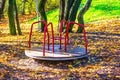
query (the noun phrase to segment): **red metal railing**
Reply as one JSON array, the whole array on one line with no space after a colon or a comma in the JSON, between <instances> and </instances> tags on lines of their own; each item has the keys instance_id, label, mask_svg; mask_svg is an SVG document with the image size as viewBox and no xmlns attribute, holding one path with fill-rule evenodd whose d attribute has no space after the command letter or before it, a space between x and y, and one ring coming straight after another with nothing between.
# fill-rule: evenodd
<instances>
[{"instance_id":1,"label":"red metal railing","mask_svg":"<svg viewBox=\"0 0 120 80\"><path fill-rule=\"evenodd\" d=\"M61 50L62 39L66 39L68 40L68 36L67 38L63 38L62 36L63 28L63 23L67 24L67 21L66 20L62 20L60 23L60 37L54 37L54 34L53 25L54 24L50 23L45 27L44 28L44 37L43 50L43 56L45 56L45 51L46 37L46 31L48 33L48 51L49 49L50 44L49 43L50 43L50 39L52 39L52 51L54 54L54 40L60 40L60 48ZM48 30L48 26L51 25L52 33L52 38L50 38ZM67 30L67 27L66 28ZM67 40L65 40L65 41L66 41ZM65 46L66 48L66 45Z\"/></svg>"},{"instance_id":2,"label":"red metal railing","mask_svg":"<svg viewBox=\"0 0 120 80\"><path fill-rule=\"evenodd\" d=\"M43 50L43 56L45 56L45 50L46 38L46 34L47 32L48 42L48 51L50 48L50 39L52 39L52 51L54 54L54 40L60 40L60 48L61 50L62 39L66 40L65 41L64 47L65 45L64 49L66 53L67 50L67 46L69 41L68 37L69 33L69 29L71 24L75 24L79 26L80 28L81 26L84 34L84 38L86 51L87 54L87 49L88 45L87 41L86 34L85 30L84 25L80 24L81 23L71 22L67 22L66 20L62 20L60 23L60 36L58 37L54 37L53 23L52 25L51 21L48 25L47 22L43 20L44 21L38 21L33 23L31 26L30 32L29 36L28 47L31 48L31 41L32 33L33 25L37 23L43 22L45 26L44 29L44 37ZM67 24L66 25L66 31L65 38L62 37L63 27L63 23ZM50 38L50 35L48 31L48 26L51 26L52 36L52 38Z\"/></svg>"},{"instance_id":3,"label":"red metal railing","mask_svg":"<svg viewBox=\"0 0 120 80\"><path fill-rule=\"evenodd\" d=\"M48 30L48 26L51 25L52 37L52 51L54 54L54 34L53 25L54 24L51 23L47 24L44 28L44 37L43 50L43 56L45 56L45 50L46 38L46 31L48 35L47 34L48 38L48 49L49 51L50 42L50 38Z\"/></svg>"},{"instance_id":4,"label":"red metal railing","mask_svg":"<svg viewBox=\"0 0 120 80\"><path fill-rule=\"evenodd\" d=\"M40 21L37 21L32 23L30 30L29 38L28 43L28 48L31 48L31 42L32 32L34 25L34 24L42 22L42 24L43 22L45 26L47 26L47 22L44 20Z\"/></svg>"},{"instance_id":5,"label":"red metal railing","mask_svg":"<svg viewBox=\"0 0 120 80\"><path fill-rule=\"evenodd\" d=\"M80 28L81 26L84 34L84 39L86 52L87 54L88 41L87 43L86 32L83 24L78 23L71 21L73 22L68 22L67 25L66 33L65 40L65 51L67 51L66 45L67 47L68 43L68 36L69 28L71 24L75 24L79 26Z\"/></svg>"},{"instance_id":6,"label":"red metal railing","mask_svg":"<svg viewBox=\"0 0 120 80\"><path fill-rule=\"evenodd\" d=\"M67 24L67 21L66 20L62 20L60 23L60 50L61 48L62 39L66 39L64 38L62 38L63 27L63 23ZM66 26L66 28L67 28L67 27Z\"/></svg>"}]
</instances>

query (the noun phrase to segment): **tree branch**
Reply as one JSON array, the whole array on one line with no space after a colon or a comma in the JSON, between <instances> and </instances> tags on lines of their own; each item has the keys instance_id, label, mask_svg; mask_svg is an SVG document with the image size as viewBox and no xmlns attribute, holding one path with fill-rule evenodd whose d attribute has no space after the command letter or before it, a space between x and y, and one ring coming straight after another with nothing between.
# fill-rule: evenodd
<instances>
[{"instance_id":1,"label":"tree branch","mask_svg":"<svg viewBox=\"0 0 120 80\"><path fill-rule=\"evenodd\" d=\"M65 6L64 15L64 19L67 20L68 20L70 10L73 5L74 1L75 0L66 0L65 2Z\"/></svg>"},{"instance_id":2,"label":"tree branch","mask_svg":"<svg viewBox=\"0 0 120 80\"><path fill-rule=\"evenodd\" d=\"M84 18L83 17L85 13L86 13L89 8L91 4L92 0L87 0L86 4L80 11L78 15L78 22L84 25ZM77 32L82 32L82 28L80 27L79 26Z\"/></svg>"},{"instance_id":3,"label":"tree branch","mask_svg":"<svg viewBox=\"0 0 120 80\"><path fill-rule=\"evenodd\" d=\"M86 5L80 10L82 11L80 11L78 16L83 16L89 8L91 4L92 0L87 0Z\"/></svg>"},{"instance_id":4,"label":"tree branch","mask_svg":"<svg viewBox=\"0 0 120 80\"><path fill-rule=\"evenodd\" d=\"M74 0L74 2L69 12L69 16L68 20L70 21L74 21L76 18L77 13L79 6L80 5L82 0Z\"/></svg>"}]
</instances>

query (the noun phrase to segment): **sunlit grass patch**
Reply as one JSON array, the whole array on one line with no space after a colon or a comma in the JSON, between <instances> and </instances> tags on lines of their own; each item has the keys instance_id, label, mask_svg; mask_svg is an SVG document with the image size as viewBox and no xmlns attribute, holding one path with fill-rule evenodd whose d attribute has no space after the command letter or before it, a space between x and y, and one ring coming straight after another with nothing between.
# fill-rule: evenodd
<instances>
[{"instance_id":1,"label":"sunlit grass patch","mask_svg":"<svg viewBox=\"0 0 120 80\"><path fill-rule=\"evenodd\" d=\"M119 11L120 7L119 0L113 0L115 1L111 0L93 0L90 8L86 13L84 16L84 19L85 23L96 21L103 19L112 19L110 18L115 17L119 18L120 16L120 9ZM48 22L52 22L55 27L59 26L58 25L59 13L59 8L58 8L51 10L47 12ZM83 0L82 4L79 9L81 9L81 7L83 7L86 1L87 0ZM39 20L37 18L33 18L30 22L33 22Z\"/></svg>"}]
</instances>

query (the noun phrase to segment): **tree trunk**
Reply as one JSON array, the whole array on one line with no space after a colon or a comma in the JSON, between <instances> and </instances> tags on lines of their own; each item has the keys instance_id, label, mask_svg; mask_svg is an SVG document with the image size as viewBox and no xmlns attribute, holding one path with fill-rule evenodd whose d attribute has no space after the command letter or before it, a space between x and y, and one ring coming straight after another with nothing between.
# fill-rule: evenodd
<instances>
[{"instance_id":1,"label":"tree trunk","mask_svg":"<svg viewBox=\"0 0 120 80\"><path fill-rule=\"evenodd\" d=\"M4 17L4 9L6 0L2 0L2 2L0 2L0 21L1 19L2 18Z\"/></svg>"},{"instance_id":2,"label":"tree trunk","mask_svg":"<svg viewBox=\"0 0 120 80\"><path fill-rule=\"evenodd\" d=\"M25 5L27 1L28 0L23 0L22 3L22 15L25 15Z\"/></svg>"},{"instance_id":3,"label":"tree trunk","mask_svg":"<svg viewBox=\"0 0 120 80\"><path fill-rule=\"evenodd\" d=\"M64 12L65 4L65 0L60 0L60 2L59 6L60 4L59 8L60 6L59 15L58 27L58 32L59 30L60 24L59 23L62 22L60 21L64 19Z\"/></svg>"},{"instance_id":4,"label":"tree trunk","mask_svg":"<svg viewBox=\"0 0 120 80\"><path fill-rule=\"evenodd\" d=\"M66 21L75 21L78 9L81 2L81 0L60 0L60 16L59 16L59 21L61 21L62 19L65 19ZM73 25L70 26L69 32L72 32L72 27ZM65 30L63 30L64 32ZM64 28L63 28L64 29Z\"/></svg>"},{"instance_id":5,"label":"tree trunk","mask_svg":"<svg viewBox=\"0 0 120 80\"><path fill-rule=\"evenodd\" d=\"M65 3L65 7L64 11L65 9L64 14L64 19L67 20L68 20L70 10L74 2L74 0L66 0Z\"/></svg>"},{"instance_id":6,"label":"tree trunk","mask_svg":"<svg viewBox=\"0 0 120 80\"><path fill-rule=\"evenodd\" d=\"M81 0L74 0L74 2L70 10L69 15L68 21L75 21L77 14L78 9L80 4L81 4ZM72 32L73 25L71 25L69 31L70 32Z\"/></svg>"},{"instance_id":7,"label":"tree trunk","mask_svg":"<svg viewBox=\"0 0 120 80\"><path fill-rule=\"evenodd\" d=\"M65 4L65 0L60 0L60 5L59 18L59 22L64 19L64 10Z\"/></svg>"},{"instance_id":8,"label":"tree trunk","mask_svg":"<svg viewBox=\"0 0 120 80\"><path fill-rule=\"evenodd\" d=\"M78 15L78 22L84 25L84 15L87 11L89 8L91 4L92 0L87 0L86 4L80 11ZM77 31L79 33L83 32L82 31L82 28L80 26Z\"/></svg>"},{"instance_id":9,"label":"tree trunk","mask_svg":"<svg viewBox=\"0 0 120 80\"><path fill-rule=\"evenodd\" d=\"M14 19L14 0L9 0L8 11L9 24L10 32L11 35L16 35L16 31Z\"/></svg>"},{"instance_id":10,"label":"tree trunk","mask_svg":"<svg viewBox=\"0 0 120 80\"><path fill-rule=\"evenodd\" d=\"M47 17L45 11L45 5L47 0L40 0L39 5L39 10L40 16L40 20L46 20L47 23ZM44 30L44 25L45 24L41 23L41 32L45 31Z\"/></svg>"},{"instance_id":11,"label":"tree trunk","mask_svg":"<svg viewBox=\"0 0 120 80\"><path fill-rule=\"evenodd\" d=\"M19 21L18 14L17 5L16 4L16 0L14 0L15 11L15 15L16 19L15 17L17 26L18 33L19 35L23 35L22 34Z\"/></svg>"}]
</instances>

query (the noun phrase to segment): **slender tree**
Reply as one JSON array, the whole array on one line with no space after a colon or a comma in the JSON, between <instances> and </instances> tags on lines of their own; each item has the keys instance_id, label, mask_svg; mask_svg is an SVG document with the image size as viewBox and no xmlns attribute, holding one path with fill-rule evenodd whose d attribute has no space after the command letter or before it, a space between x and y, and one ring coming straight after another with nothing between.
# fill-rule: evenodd
<instances>
[{"instance_id":1,"label":"slender tree","mask_svg":"<svg viewBox=\"0 0 120 80\"><path fill-rule=\"evenodd\" d=\"M16 29L14 19L14 0L9 0L8 3L9 3L8 6L8 14L9 22L10 34L12 35L16 35Z\"/></svg>"},{"instance_id":2,"label":"slender tree","mask_svg":"<svg viewBox=\"0 0 120 80\"><path fill-rule=\"evenodd\" d=\"M47 0L40 0L39 5L39 10L40 16L40 20L46 20L47 23L47 18L45 10L45 5ZM45 24L41 23L41 32L45 31L44 30L44 25Z\"/></svg>"},{"instance_id":3,"label":"slender tree","mask_svg":"<svg viewBox=\"0 0 120 80\"><path fill-rule=\"evenodd\" d=\"M86 4L85 5L80 11L78 15L78 19L77 17L79 23L83 24L84 26L84 18L83 18L85 13L86 13L89 8L91 4L92 0L87 0ZM82 32L82 28L80 26L77 31L78 32Z\"/></svg>"},{"instance_id":4,"label":"slender tree","mask_svg":"<svg viewBox=\"0 0 120 80\"><path fill-rule=\"evenodd\" d=\"M25 7L27 0L22 0L22 15L25 15Z\"/></svg>"},{"instance_id":5,"label":"slender tree","mask_svg":"<svg viewBox=\"0 0 120 80\"><path fill-rule=\"evenodd\" d=\"M65 0L60 0L60 4L59 8L60 6L59 17L59 22L64 19L64 10L65 4Z\"/></svg>"},{"instance_id":6,"label":"slender tree","mask_svg":"<svg viewBox=\"0 0 120 80\"><path fill-rule=\"evenodd\" d=\"M70 9L69 16L67 21L75 21L77 14L80 3L81 5L81 0L74 0L74 1ZM71 25L69 31L72 32L72 29L73 25Z\"/></svg>"},{"instance_id":7,"label":"slender tree","mask_svg":"<svg viewBox=\"0 0 120 80\"><path fill-rule=\"evenodd\" d=\"M17 26L17 30L19 35L23 35L22 34L19 21L18 15L18 11L16 3L16 0L14 0L15 13L15 17Z\"/></svg>"},{"instance_id":8,"label":"slender tree","mask_svg":"<svg viewBox=\"0 0 120 80\"><path fill-rule=\"evenodd\" d=\"M64 12L65 4L65 0L60 0L59 9L60 7L59 14L59 19L58 23L60 23L60 21L64 19ZM59 28L60 24L58 24L58 30L59 32ZM65 24L64 23L64 25L65 25Z\"/></svg>"},{"instance_id":9,"label":"slender tree","mask_svg":"<svg viewBox=\"0 0 120 80\"><path fill-rule=\"evenodd\" d=\"M8 3L8 16L9 22L10 34L12 35L16 35L17 33L16 32L15 21L16 19L16 24L19 36L20 35L22 34L20 27L19 21L17 8L16 1L17 0L9 0ZM14 15L14 13L15 13L15 14Z\"/></svg>"},{"instance_id":10,"label":"slender tree","mask_svg":"<svg viewBox=\"0 0 120 80\"><path fill-rule=\"evenodd\" d=\"M1 19L2 18L4 17L4 9L6 0L1 0L0 5L0 21Z\"/></svg>"}]
</instances>

